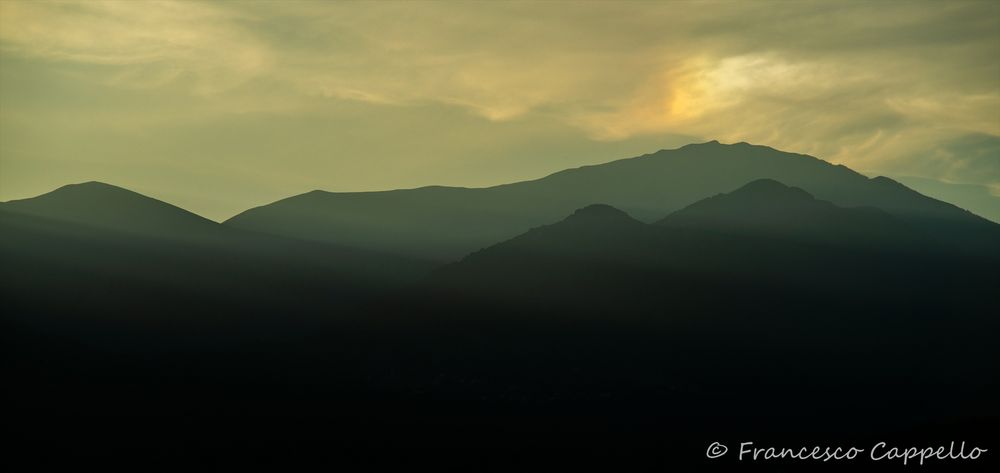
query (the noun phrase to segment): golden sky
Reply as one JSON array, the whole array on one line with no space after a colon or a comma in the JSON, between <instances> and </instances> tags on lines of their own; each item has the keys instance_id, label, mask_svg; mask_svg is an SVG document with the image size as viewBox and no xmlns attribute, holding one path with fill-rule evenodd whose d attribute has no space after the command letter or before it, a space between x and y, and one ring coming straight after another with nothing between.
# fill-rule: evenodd
<instances>
[{"instance_id":1,"label":"golden sky","mask_svg":"<svg viewBox=\"0 0 1000 473\"><path fill-rule=\"evenodd\" d=\"M160 198L217 220L247 208L317 188L335 191L372 190L436 184L478 186L536 177L568 167L633 156L697 141L750 142L813 155L863 171L989 186L1000 196L1000 2L809 2L397 2L99 2L1 1L0 6L0 201L37 195L67 183L98 179Z\"/></svg>"}]
</instances>

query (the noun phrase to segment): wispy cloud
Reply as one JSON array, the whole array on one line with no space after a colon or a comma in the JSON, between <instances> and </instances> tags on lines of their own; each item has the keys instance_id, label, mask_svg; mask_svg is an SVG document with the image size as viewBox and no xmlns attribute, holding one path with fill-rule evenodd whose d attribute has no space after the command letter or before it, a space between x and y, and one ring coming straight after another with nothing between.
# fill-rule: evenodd
<instances>
[{"instance_id":1,"label":"wispy cloud","mask_svg":"<svg viewBox=\"0 0 1000 473\"><path fill-rule=\"evenodd\" d=\"M953 172L948 165L926 165L940 160L961 168L962 152L950 145L972 136L1000 137L1000 5L995 2L635 2L536 3L506 2L144 2L134 1L42 2L0 2L0 60L17 65L28 63L52 82L73 65L71 83L91 83L107 89L105 99L88 106L80 100L64 105L10 99L19 90L0 91L4 117L52 117L51 124L90 114L89 127L146 127L163 133L192 122L224 127L228 116L254 114L346 117L347 103L368 104L377 110L458 108L491 124L544 121L546 130L574 129L578 135L559 138L626 143L666 134L755 142L807 153L867 170L951 178L999 187L1000 156L978 159L977 172ZM463 145L448 156L433 156L435 162L468 160L469 146ZM373 117L367 129L393 128ZM449 140L449 123L441 123L439 140ZM455 120L455 115L428 115L428 121ZM330 157L338 151L317 145L313 149ZM482 136L483 146L498 146L497 140ZM395 140L417 139L404 133ZM303 166L316 157L300 157Z\"/></svg>"},{"instance_id":2,"label":"wispy cloud","mask_svg":"<svg viewBox=\"0 0 1000 473\"><path fill-rule=\"evenodd\" d=\"M0 18L0 40L4 53L29 56L52 61L65 61L113 66L107 79L111 84L128 87L151 88L189 79L193 93L208 94L223 91L269 70L272 65L274 51L254 35L252 31L237 24L245 16L236 11L193 2L94 1L90 2L38 2L15 1L3 3Z\"/></svg>"}]
</instances>

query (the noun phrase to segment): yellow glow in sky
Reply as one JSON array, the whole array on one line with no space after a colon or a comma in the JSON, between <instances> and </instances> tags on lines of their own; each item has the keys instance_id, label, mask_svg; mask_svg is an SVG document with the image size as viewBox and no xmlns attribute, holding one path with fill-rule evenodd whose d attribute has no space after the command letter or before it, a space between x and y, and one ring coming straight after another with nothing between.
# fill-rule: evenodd
<instances>
[{"instance_id":1,"label":"yellow glow in sky","mask_svg":"<svg viewBox=\"0 0 1000 473\"><path fill-rule=\"evenodd\" d=\"M67 183L96 179L128 187L220 220L248 207L309 190L371 190L435 184L479 186L533 178L568 167L632 156L696 141L750 142L813 155L860 170L987 186L1000 196L1000 3L984 1L924 2L276 2L118 1L48 2L0 1L0 201L36 195Z\"/></svg>"}]
</instances>

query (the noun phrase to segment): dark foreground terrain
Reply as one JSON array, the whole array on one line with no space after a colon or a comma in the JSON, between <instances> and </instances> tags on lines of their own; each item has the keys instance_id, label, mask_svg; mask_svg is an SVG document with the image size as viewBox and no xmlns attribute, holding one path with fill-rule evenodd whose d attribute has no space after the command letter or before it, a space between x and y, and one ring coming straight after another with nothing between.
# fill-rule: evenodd
<instances>
[{"instance_id":1,"label":"dark foreground terrain","mask_svg":"<svg viewBox=\"0 0 1000 473\"><path fill-rule=\"evenodd\" d=\"M932 217L888 212L874 207L841 207L774 180L758 179L645 222L609 205L591 205L446 264L325 242L293 239L219 225L122 189L92 183L44 200L0 207L0 272L7 462L32 464L125 461L140 467L169 460L282 466L319 459L342 465L408 467L417 459L440 468L515 470L596 468L608 471L737 469L936 468L946 471L995 468L1000 411L998 317L1000 277L997 226L937 203ZM735 459L742 441L765 447L871 447L879 441L904 448L948 445L953 441L990 449L980 460L927 461L923 468L897 460L833 462L787 460L755 463ZM69 216L87 215L96 194L105 213L74 220L51 212L81 204ZM730 446L723 458L708 459L705 452L714 441Z\"/></svg>"},{"instance_id":2,"label":"dark foreground terrain","mask_svg":"<svg viewBox=\"0 0 1000 473\"><path fill-rule=\"evenodd\" d=\"M348 282L332 271L283 260L188 258L120 246L103 265L170 277L150 283L127 272L102 273L5 255L3 298L7 428L17 436L17 450L39 460L92 459L177 459L284 462L320 455L333 462L388 462L400 448L413 456L463 465L539 464L531 451L539 448L553 464L676 465L720 466L703 458L711 441L811 445L866 445L881 440L932 445L957 440L995 446L998 409L995 266L930 258L914 265L858 264L853 275L861 282L839 283L816 277L832 259L803 260L790 278L770 276L755 282L728 278L688 281L665 270L611 272L595 262L560 268L543 294L504 294L489 299L468 288L452 289L448 267L420 283ZM75 239L59 247L84 254L101 254L103 243ZM546 275L538 267L508 288ZM851 277L851 265L841 265L837 277ZM207 284L209 277L228 284Z\"/></svg>"}]
</instances>

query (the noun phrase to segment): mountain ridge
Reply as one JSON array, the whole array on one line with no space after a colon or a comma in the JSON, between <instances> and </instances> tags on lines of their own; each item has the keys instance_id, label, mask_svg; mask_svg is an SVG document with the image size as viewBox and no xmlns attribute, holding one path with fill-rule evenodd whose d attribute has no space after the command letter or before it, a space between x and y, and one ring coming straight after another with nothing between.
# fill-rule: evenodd
<instances>
[{"instance_id":1,"label":"mountain ridge","mask_svg":"<svg viewBox=\"0 0 1000 473\"><path fill-rule=\"evenodd\" d=\"M617 207L641 221L655 221L676 210L711 195L729 191L755 179L770 178L803 189L819 198L843 207L876 206L933 234L941 222L989 233L997 232L991 223L949 203L931 199L885 178L873 180L844 166L832 164L815 157L746 143L728 145L713 141L613 161L563 170L537 179L482 188L432 186L386 191L345 193L314 191L249 209L225 221L225 225L322 241L332 241L448 261L495 242L515 236L528 229L556 221L589 203L600 202Z\"/></svg>"},{"instance_id":2,"label":"mountain ridge","mask_svg":"<svg viewBox=\"0 0 1000 473\"><path fill-rule=\"evenodd\" d=\"M933 244L915 229L884 211L874 207L839 207L828 201L820 200L800 188L788 186L772 179L760 179L746 184L735 190L709 197L670 214L654 224L660 227L673 229L696 228L706 231L783 239L805 239L824 244L840 246L914 248Z\"/></svg>"},{"instance_id":3,"label":"mountain ridge","mask_svg":"<svg viewBox=\"0 0 1000 473\"><path fill-rule=\"evenodd\" d=\"M914 286L931 291L955 278L982 286L988 268L1000 260L998 253L968 253L939 241L880 209L863 207L845 208L816 198L802 190L768 179L753 181L737 189L698 201L650 225L633 219L579 218L590 205L555 223L536 228L472 253L431 273L430 284L446 294L473 294L499 304L535 305L543 310L637 315L660 312L663 302L684 312L710 311L731 306L720 294L735 294L748 300L778 298L789 304L813 304L817 298L849 308L854 299L870 300L887 308L897 299L906 298L906 304L915 304ZM599 205L600 215L626 215L623 211Z\"/></svg>"},{"instance_id":4,"label":"mountain ridge","mask_svg":"<svg viewBox=\"0 0 1000 473\"><path fill-rule=\"evenodd\" d=\"M55 221L61 221L87 226L150 236L196 236L212 235L229 230L224 226L180 207L125 188L97 181L88 181L81 183L64 185L52 191L32 198L12 200L0 203L0 211L27 215Z\"/></svg>"},{"instance_id":5,"label":"mountain ridge","mask_svg":"<svg viewBox=\"0 0 1000 473\"><path fill-rule=\"evenodd\" d=\"M173 205L119 187L92 181L62 187L37 197L0 203L0 209L145 234L201 234L237 230L336 245L441 262L453 261L470 252L513 237L529 229L557 221L596 201L618 208L639 221L654 222L697 201L732 190L759 179L777 180L840 207L875 207L935 238L977 248L991 247L1000 236L1000 227L952 204L927 197L885 176L869 178L842 165L835 165L812 156L747 143L723 144L715 140L603 163L562 170L537 179L481 188L433 186L370 192L333 192L315 190L249 209L219 224Z\"/></svg>"}]
</instances>

